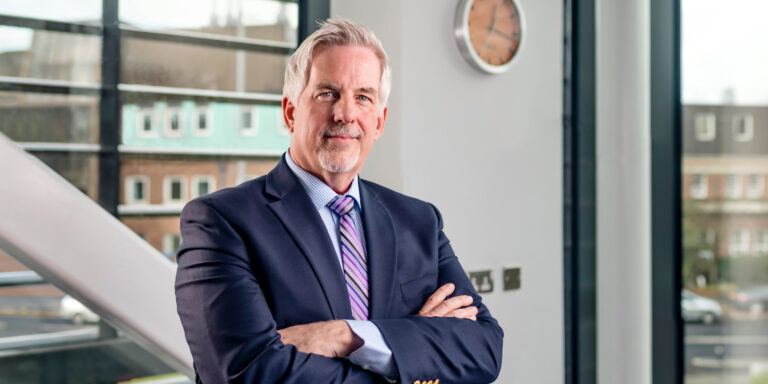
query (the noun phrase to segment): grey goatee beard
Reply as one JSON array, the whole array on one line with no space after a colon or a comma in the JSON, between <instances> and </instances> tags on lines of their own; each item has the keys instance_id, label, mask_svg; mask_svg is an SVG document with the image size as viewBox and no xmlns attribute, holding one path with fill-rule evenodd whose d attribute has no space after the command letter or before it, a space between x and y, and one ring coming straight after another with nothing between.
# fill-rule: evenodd
<instances>
[{"instance_id":1,"label":"grey goatee beard","mask_svg":"<svg viewBox=\"0 0 768 384\"><path fill-rule=\"evenodd\" d=\"M328 172L337 173L343 173L352 170L359 160L359 151L346 156L346 151L350 145L340 144L335 144L331 143L323 146L318 155L321 166ZM326 130L323 134L323 136L341 135L359 138L361 135L359 131L354 131L350 126L336 126Z\"/></svg>"}]
</instances>

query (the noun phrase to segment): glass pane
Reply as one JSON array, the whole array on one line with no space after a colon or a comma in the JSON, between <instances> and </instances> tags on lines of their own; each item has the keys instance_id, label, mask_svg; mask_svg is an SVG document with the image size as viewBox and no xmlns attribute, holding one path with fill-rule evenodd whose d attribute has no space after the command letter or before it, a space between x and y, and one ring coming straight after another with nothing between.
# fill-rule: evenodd
<instances>
[{"instance_id":1,"label":"glass pane","mask_svg":"<svg viewBox=\"0 0 768 384\"><path fill-rule=\"evenodd\" d=\"M689 384L768 383L768 279L768 199L765 192L765 180L768 175L768 71L768 27L763 16L768 10L768 2L752 0L737 0L725 3L708 0L682 0L682 12L683 180L683 283L682 312L685 322L685 382ZM718 28L712 28L712 20L718 20Z\"/></svg>"},{"instance_id":2,"label":"glass pane","mask_svg":"<svg viewBox=\"0 0 768 384\"><path fill-rule=\"evenodd\" d=\"M97 84L101 83L101 37L97 36L0 26L0 76L7 76L77 82Z\"/></svg>"},{"instance_id":3,"label":"glass pane","mask_svg":"<svg viewBox=\"0 0 768 384\"><path fill-rule=\"evenodd\" d=\"M287 61L287 56L276 54L255 53L159 41L125 38L122 42L121 83L230 91L282 93L283 74Z\"/></svg>"},{"instance_id":4,"label":"glass pane","mask_svg":"<svg viewBox=\"0 0 768 384\"><path fill-rule=\"evenodd\" d=\"M33 152L33 154L47 165L66 179L82 192L89 196L93 200L98 201L98 157L94 154L59 152Z\"/></svg>"},{"instance_id":5,"label":"glass pane","mask_svg":"<svg viewBox=\"0 0 768 384\"><path fill-rule=\"evenodd\" d=\"M134 100L125 99L122 109L122 144L134 148L138 147L146 149L189 149L209 151L221 150L226 151L236 150L260 152L280 153L288 148L290 135L284 124L281 107L269 105L246 105L224 102L202 102L198 101L165 99L153 100L138 99ZM242 129L243 109L248 109L249 129ZM180 128L174 129L170 116L178 116Z\"/></svg>"},{"instance_id":6,"label":"glass pane","mask_svg":"<svg viewBox=\"0 0 768 384\"><path fill-rule=\"evenodd\" d=\"M278 41L296 42L298 19L298 4L288 2L264 0L200 0L193 3L183 0L170 0L159 2L151 0L120 1L120 15L122 23L150 30L171 30L226 35Z\"/></svg>"},{"instance_id":7,"label":"glass pane","mask_svg":"<svg viewBox=\"0 0 768 384\"><path fill-rule=\"evenodd\" d=\"M25 1L4 1L2 4L2 14L42 19L47 19L70 22L91 23L99 24L102 17L102 0L70 0L66 1L56 0L29 0Z\"/></svg>"},{"instance_id":8,"label":"glass pane","mask_svg":"<svg viewBox=\"0 0 768 384\"><path fill-rule=\"evenodd\" d=\"M95 144L99 142L99 97L34 93L6 92L0 92L0 131L13 140L19 142L79 143L88 143Z\"/></svg>"},{"instance_id":9,"label":"glass pane","mask_svg":"<svg viewBox=\"0 0 768 384\"><path fill-rule=\"evenodd\" d=\"M276 165L279 159L275 157L257 158L211 156L123 154L121 158L121 197L119 210L120 220L160 252L175 260L175 253L180 244L179 215L184 204L191 199L224 188L231 187L266 174ZM137 201L125 191L131 192L131 185L136 188L137 180L142 180L146 193L144 201Z\"/></svg>"},{"instance_id":10,"label":"glass pane","mask_svg":"<svg viewBox=\"0 0 768 384\"><path fill-rule=\"evenodd\" d=\"M100 337L99 316L75 299L49 284L14 287L0 287L0 381L10 383L113 383L130 379L161 375L178 375L174 370L125 336L106 338ZM25 267L0 249L0 273L15 271L27 271Z\"/></svg>"}]
</instances>

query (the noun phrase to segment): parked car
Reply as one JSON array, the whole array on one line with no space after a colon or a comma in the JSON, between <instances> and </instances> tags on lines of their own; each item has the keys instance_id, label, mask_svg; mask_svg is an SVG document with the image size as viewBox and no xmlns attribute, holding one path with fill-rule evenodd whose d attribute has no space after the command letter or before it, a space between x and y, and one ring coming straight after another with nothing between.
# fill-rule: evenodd
<instances>
[{"instance_id":1,"label":"parked car","mask_svg":"<svg viewBox=\"0 0 768 384\"><path fill-rule=\"evenodd\" d=\"M682 307L682 315L685 322L702 322L706 324L710 324L720 321L722 316L722 306L715 300L700 296L688 290L683 290L681 303Z\"/></svg>"},{"instance_id":2,"label":"parked car","mask_svg":"<svg viewBox=\"0 0 768 384\"><path fill-rule=\"evenodd\" d=\"M60 300L59 317L65 319L69 320L78 325L84 324L86 322L96 322L100 320L99 316L86 307L80 302L68 295L66 295Z\"/></svg>"},{"instance_id":3,"label":"parked car","mask_svg":"<svg viewBox=\"0 0 768 384\"><path fill-rule=\"evenodd\" d=\"M737 307L741 309L747 310L753 313L761 313L768 309L768 286L759 286L739 291L731 294L730 298Z\"/></svg>"}]
</instances>

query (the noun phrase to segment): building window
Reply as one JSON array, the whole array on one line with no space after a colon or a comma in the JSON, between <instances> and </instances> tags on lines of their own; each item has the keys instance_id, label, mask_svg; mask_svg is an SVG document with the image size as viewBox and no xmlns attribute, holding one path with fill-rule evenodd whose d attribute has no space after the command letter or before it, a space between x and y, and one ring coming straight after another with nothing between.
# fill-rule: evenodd
<instances>
[{"instance_id":1,"label":"building window","mask_svg":"<svg viewBox=\"0 0 768 384\"><path fill-rule=\"evenodd\" d=\"M254 106L242 106L240 112L240 136L254 136L258 133L259 114L258 108Z\"/></svg>"},{"instance_id":2,"label":"building window","mask_svg":"<svg viewBox=\"0 0 768 384\"><path fill-rule=\"evenodd\" d=\"M171 257L175 255L179 248L181 244L181 236L178 234L172 234L168 233L163 236L163 246L162 244L163 254L167 257Z\"/></svg>"},{"instance_id":3,"label":"building window","mask_svg":"<svg viewBox=\"0 0 768 384\"><path fill-rule=\"evenodd\" d=\"M713 141L716 137L716 115L713 113L699 113L694 116L695 136L698 141Z\"/></svg>"},{"instance_id":4,"label":"building window","mask_svg":"<svg viewBox=\"0 0 768 384\"><path fill-rule=\"evenodd\" d=\"M733 137L735 141L742 142L747 142L753 140L754 124L754 119L752 114L738 114L733 117Z\"/></svg>"},{"instance_id":5,"label":"building window","mask_svg":"<svg viewBox=\"0 0 768 384\"><path fill-rule=\"evenodd\" d=\"M191 198L194 198L205 195L212 192L216 189L216 181L214 176L208 175L196 175L192 177L192 194Z\"/></svg>"},{"instance_id":6,"label":"building window","mask_svg":"<svg viewBox=\"0 0 768 384\"><path fill-rule=\"evenodd\" d=\"M149 200L149 178L145 176L136 175L134 176L127 176L125 179L125 200L126 204L148 204Z\"/></svg>"},{"instance_id":7,"label":"building window","mask_svg":"<svg viewBox=\"0 0 768 384\"><path fill-rule=\"evenodd\" d=\"M754 199L758 199L763 198L764 194L765 186L765 175L761 174L750 174L748 177L747 189L746 193L748 198Z\"/></svg>"},{"instance_id":8,"label":"building window","mask_svg":"<svg viewBox=\"0 0 768 384\"><path fill-rule=\"evenodd\" d=\"M182 176L166 176L164 179L164 204L177 204L186 202L186 178Z\"/></svg>"},{"instance_id":9,"label":"building window","mask_svg":"<svg viewBox=\"0 0 768 384\"><path fill-rule=\"evenodd\" d=\"M731 231L729 242L729 254L733 256L738 256L747 254L749 251L749 245L750 241L749 236L750 235L749 230L745 229L735 229Z\"/></svg>"},{"instance_id":10,"label":"building window","mask_svg":"<svg viewBox=\"0 0 768 384\"><path fill-rule=\"evenodd\" d=\"M154 108L141 108L137 115L137 133L139 137L146 138L156 137L157 135L156 127L157 123L154 114Z\"/></svg>"},{"instance_id":11,"label":"building window","mask_svg":"<svg viewBox=\"0 0 768 384\"><path fill-rule=\"evenodd\" d=\"M728 174L726 180L726 198L737 199L742 197L742 176L737 174Z\"/></svg>"},{"instance_id":12,"label":"building window","mask_svg":"<svg viewBox=\"0 0 768 384\"><path fill-rule=\"evenodd\" d=\"M196 136L210 136L213 130L213 118L211 110L208 106L200 106L195 109L194 118L193 131Z\"/></svg>"},{"instance_id":13,"label":"building window","mask_svg":"<svg viewBox=\"0 0 768 384\"><path fill-rule=\"evenodd\" d=\"M180 107L168 107L165 112L165 117L164 132L166 137L183 137L183 116L182 111Z\"/></svg>"},{"instance_id":14,"label":"building window","mask_svg":"<svg viewBox=\"0 0 768 384\"><path fill-rule=\"evenodd\" d=\"M692 174L692 181L690 185L690 197L697 199L703 199L707 197L708 188L708 184L707 175L703 174Z\"/></svg>"},{"instance_id":15,"label":"building window","mask_svg":"<svg viewBox=\"0 0 768 384\"><path fill-rule=\"evenodd\" d=\"M753 249L754 253L759 253L763 254L768 253L768 230L762 229L754 231L754 240Z\"/></svg>"},{"instance_id":16,"label":"building window","mask_svg":"<svg viewBox=\"0 0 768 384\"><path fill-rule=\"evenodd\" d=\"M278 133L284 136L288 136L291 134L290 130L286 126L282 108L278 108L276 112L277 112L277 127Z\"/></svg>"}]
</instances>

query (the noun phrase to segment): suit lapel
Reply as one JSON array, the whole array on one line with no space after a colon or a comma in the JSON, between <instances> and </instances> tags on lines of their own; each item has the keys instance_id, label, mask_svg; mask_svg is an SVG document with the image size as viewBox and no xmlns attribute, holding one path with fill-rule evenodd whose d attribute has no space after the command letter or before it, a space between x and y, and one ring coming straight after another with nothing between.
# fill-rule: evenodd
<instances>
[{"instance_id":1,"label":"suit lapel","mask_svg":"<svg viewBox=\"0 0 768 384\"><path fill-rule=\"evenodd\" d=\"M396 279L397 255L396 238L393 223L388 211L376 194L362 179L360 183L361 199L364 207L362 216L367 248L367 254L370 282L369 287L370 304L369 315L371 319L388 317L392 299L395 295Z\"/></svg>"},{"instance_id":2,"label":"suit lapel","mask_svg":"<svg viewBox=\"0 0 768 384\"><path fill-rule=\"evenodd\" d=\"M268 173L266 191L278 199L268 204L270 208L284 225L302 251L313 270L322 287L333 317L337 319L352 319L350 305L343 275L332 244L321 218L303 187L283 159L274 170ZM297 280L297 284L303 283Z\"/></svg>"}]
</instances>

